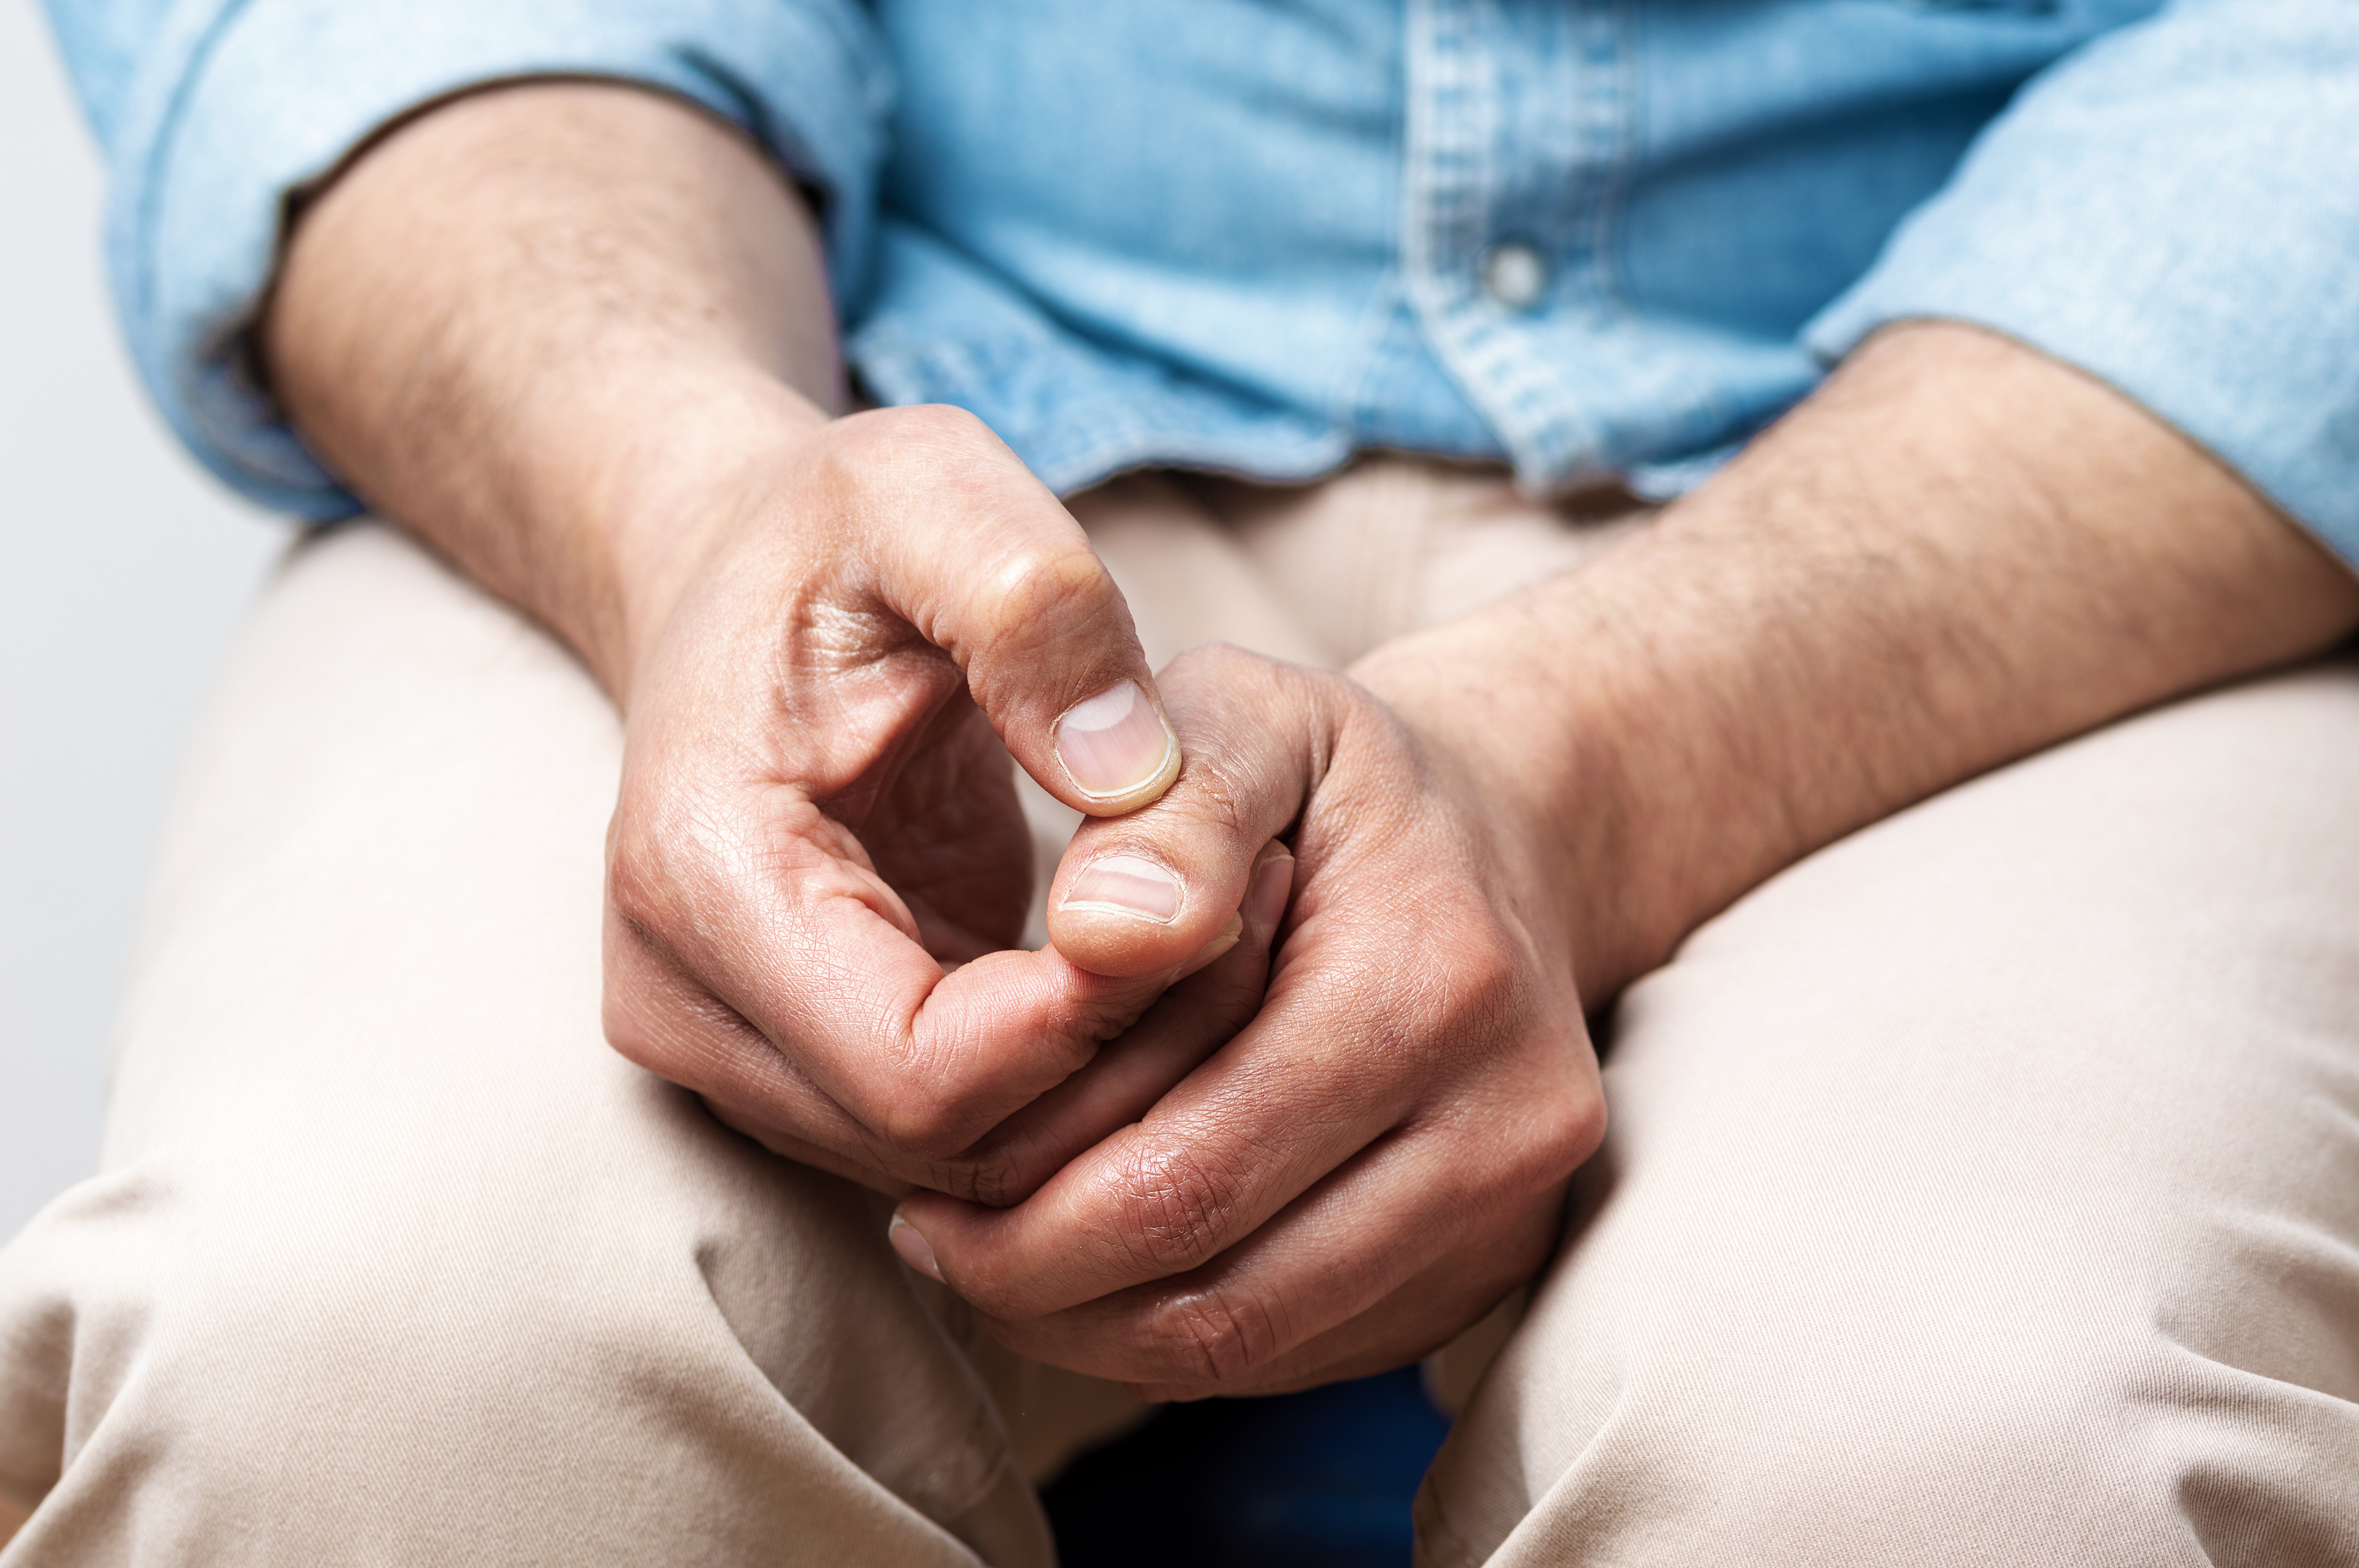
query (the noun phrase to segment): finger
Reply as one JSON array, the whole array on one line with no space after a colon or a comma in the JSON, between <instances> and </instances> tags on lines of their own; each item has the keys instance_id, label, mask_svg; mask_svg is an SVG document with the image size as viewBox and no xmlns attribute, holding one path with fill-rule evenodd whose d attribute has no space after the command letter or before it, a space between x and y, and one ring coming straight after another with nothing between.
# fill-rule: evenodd
<instances>
[{"instance_id":1,"label":"finger","mask_svg":"<svg viewBox=\"0 0 2359 1568\"><path fill-rule=\"evenodd\" d=\"M1429 1116L1483 1082L1511 1082L1538 1096L1568 1072L1594 1074L1571 980L1536 959L1529 935L1504 922L1468 846L1441 820L1387 800L1406 794L1363 782L1347 834L1317 812L1304 822L1309 881L1298 894L1267 999L1256 1022L1167 1095L1146 1118L1071 1161L1027 1202L1000 1214L913 1197L902 1213L926 1235L961 1292L989 1315L1026 1319L1199 1266L1250 1233L1360 1150L1404 1124L1420 1104Z\"/></svg>"},{"instance_id":2,"label":"finger","mask_svg":"<svg viewBox=\"0 0 2359 1568\"><path fill-rule=\"evenodd\" d=\"M814 1053L789 1054L702 984L642 942L624 922L611 921L607 949L606 1033L632 1059L703 1096L723 1121L781 1153L897 1195L921 1185L973 1196L1008 1189L1007 1182L989 1173L1002 1162L961 1147L969 1125L963 1120L925 1139L876 1125L876 1111L856 1115L802 1067L821 1058ZM1024 1081L1000 1074L1001 1082L981 1091L951 1076L940 1092L961 1098L985 1130L999 1098L1019 1106L1031 1096ZM1118 1028L1136 1004L1111 1010L1107 1030ZM1042 1076L1065 1070L1052 1060ZM1216 1040L1196 1045L1199 1058ZM922 1012L913 1030L929 1022Z\"/></svg>"},{"instance_id":3,"label":"finger","mask_svg":"<svg viewBox=\"0 0 2359 1568\"><path fill-rule=\"evenodd\" d=\"M663 1076L701 1096L721 1121L774 1151L898 1195L913 1184L889 1180L876 1161L857 1159L843 1152L874 1144L874 1138L798 1070L756 1029L654 952L609 911L604 935L604 1026L610 1037L635 1042L634 1057L651 1066L659 1059Z\"/></svg>"},{"instance_id":4,"label":"finger","mask_svg":"<svg viewBox=\"0 0 2359 1568\"><path fill-rule=\"evenodd\" d=\"M1319 982L1282 971L1256 1022L1161 1098L1147 1115L1070 1161L1035 1194L1015 1208L991 1211L919 1194L904 1204L900 1216L929 1240L955 1290L988 1315L1014 1319L1038 1317L1142 1282L1188 1272L1245 1238L1321 1178L1404 1119L1419 1089L1413 1080L1362 1058L1366 1044L1353 1027L1332 1027L1351 1015L1336 988L1359 989L1366 976L1347 968Z\"/></svg>"},{"instance_id":5,"label":"finger","mask_svg":"<svg viewBox=\"0 0 2359 1568\"><path fill-rule=\"evenodd\" d=\"M1271 843L1255 867L1247 897L1237 916L1239 935L1193 959L1170 989L1126 1033L1110 1044L1085 1068L995 1128L948 1179L920 1180L923 1186L996 1208L1021 1202L1080 1153L1145 1114L1167 1092L1252 1020L1263 1001L1272 949L1292 881L1293 859L1282 845Z\"/></svg>"},{"instance_id":6,"label":"finger","mask_svg":"<svg viewBox=\"0 0 2359 1568\"><path fill-rule=\"evenodd\" d=\"M1177 885L1209 907L1233 908L1245 894L1248 874L1262 846L1286 830L1300 810L1315 775L1318 751L1335 720L1324 677L1217 643L1183 654L1164 671L1165 698L1185 741L1187 758L1175 783L1156 803L1122 817L1084 822L1067 849L1049 892L1049 932L1058 951L1091 972L1125 976L1147 973L1178 961L1198 936L1197 925L1141 919L1157 889Z\"/></svg>"},{"instance_id":7,"label":"finger","mask_svg":"<svg viewBox=\"0 0 2359 1568\"><path fill-rule=\"evenodd\" d=\"M765 786L756 808L700 809L693 804L637 815L613 849L609 903L621 935L611 946L609 1040L629 1058L725 1103L747 1105L777 1089L786 1059L860 1130L834 1145L847 1154L934 1161L957 1155L1013 1110L1069 1076L1150 1004L1170 976L1115 981L1078 969L1052 951L989 953L949 975L917 942L917 924L848 831L788 786ZM694 983L660 984L665 971ZM767 1051L742 1035L749 1024Z\"/></svg>"},{"instance_id":8,"label":"finger","mask_svg":"<svg viewBox=\"0 0 2359 1568\"><path fill-rule=\"evenodd\" d=\"M1220 1382L1132 1382L1132 1393L1151 1402L1278 1394L1378 1373L1424 1359L1447 1346L1546 1265L1558 1244L1559 1227L1549 1216L1529 1232L1523 1246L1506 1245L1489 1237L1444 1253L1371 1307L1244 1374Z\"/></svg>"},{"instance_id":9,"label":"finger","mask_svg":"<svg viewBox=\"0 0 2359 1568\"><path fill-rule=\"evenodd\" d=\"M1089 1065L994 1129L971 1149L949 1160L918 1160L873 1138L743 1022L724 1033L721 1044L752 1057L739 1079L762 1090L749 1105L705 1097L717 1118L776 1152L899 1197L921 1187L994 1206L1020 1201L1075 1153L1135 1117L1251 1019L1259 1003L1267 971L1268 951L1292 861L1281 846L1272 846L1272 856L1256 879L1265 894L1238 917L1238 933L1215 943L1136 1022Z\"/></svg>"},{"instance_id":10,"label":"finger","mask_svg":"<svg viewBox=\"0 0 2359 1568\"><path fill-rule=\"evenodd\" d=\"M1268 921L1251 940L1234 943L1192 983L1174 988L1124 1038L1124 1048L1109 1064L1119 1076L1102 1080L1087 1071L990 1133L970 1154L944 1162L911 1158L850 1116L750 1023L651 951L622 923L609 920L606 954L608 1032L665 1054L665 1076L700 1095L717 1119L776 1152L895 1196L926 1186L981 1202L1014 1202L1062 1163L1066 1151L1085 1146L1135 1111L1104 1084L1147 1088L1144 1104L1234 1033L1252 1013L1266 966ZM1140 1066L1168 1076L1166 1083L1136 1086ZM1033 1113L1052 1102L1063 1108L1046 1120ZM1096 1084L1078 1098L1069 1090Z\"/></svg>"},{"instance_id":11,"label":"finger","mask_svg":"<svg viewBox=\"0 0 2359 1568\"><path fill-rule=\"evenodd\" d=\"M1208 1267L1033 1320L992 1320L994 1336L1026 1356L1101 1377L1161 1390L1231 1390L1299 1374L1321 1354L1310 1347L1332 1333L1328 1353L1361 1353L1407 1336L1407 1353L1419 1354L1472 1319L1545 1260L1569 1167L1558 1159L1556 1141L1484 1118L1482 1126L1440 1124L1410 1128L1372 1147ZM1415 1306L1401 1323L1369 1323L1356 1338L1347 1326L1371 1314L1444 1259L1471 1252L1464 1277L1445 1282L1426 1330L1414 1328Z\"/></svg>"},{"instance_id":12,"label":"finger","mask_svg":"<svg viewBox=\"0 0 2359 1568\"><path fill-rule=\"evenodd\" d=\"M845 480L842 501L863 523L880 603L951 656L1017 763L1059 800L1089 815L1118 815L1157 799L1179 771L1180 754L1124 599L1072 516L980 421L954 408L886 410L838 422L832 436L837 472Z\"/></svg>"}]
</instances>

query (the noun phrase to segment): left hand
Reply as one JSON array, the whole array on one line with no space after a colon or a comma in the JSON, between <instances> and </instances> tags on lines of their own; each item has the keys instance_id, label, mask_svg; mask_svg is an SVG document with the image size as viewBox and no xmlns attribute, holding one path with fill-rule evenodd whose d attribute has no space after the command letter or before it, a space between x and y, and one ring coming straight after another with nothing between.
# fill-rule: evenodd
<instances>
[{"instance_id":1,"label":"left hand","mask_svg":"<svg viewBox=\"0 0 2359 1568\"><path fill-rule=\"evenodd\" d=\"M1132 1123L1077 1155L1022 1204L997 1210L925 1192L903 1202L896 1241L982 1312L1003 1342L1033 1357L1124 1381L1154 1399L1272 1390L1402 1364L1442 1344L1540 1268L1556 1245L1565 1181L1603 1136L1604 1104L1569 957L1566 904L1528 827L1478 781L1462 751L1427 745L1417 729L1357 683L1214 645L1181 656L1160 680L1189 758L1178 782L1155 806L1082 827L1052 887L1050 932L1059 950L1087 969L1120 971L1134 935L1117 916L1060 903L1090 862L1113 854L1146 856L1217 887L1239 886L1264 843L1293 829L1296 890L1259 1015Z\"/></svg>"},{"instance_id":2,"label":"left hand","mask_svg":"<svg viewBox=\"0 0 2359 1568\"><path fill-rule=\"evenodd\" d=\"M1278 1389L1401 1362L1440 1342L1546 1260L1563 1177L1597 1145L1604 1119L1580 1011L1663 961L1701 921L1815 849L1947 786L2145 706L2322 651L2359 627L2359 579L2211 455L2112 389L2016 342L1954 323L1908 323L1886 330L1707 483L1600 558L1463 619L1380 648L1343 681L1212 649L1175 663L1162 691L1190 752L1180 783L1152 809L1086 827L1060 877L1119 847L1203 871L1216 908L1242 895L1242 860L1299 813L1298 897L1261 1015L1153 1108L1003 1214L923 1196L904 1206L948 1276L1020 1350L1173 1394ZM1060 952L1096 974L1137 974L1174 957L1100 920L1060 910L1050 926Z\"/></svg>"}]
</instances>

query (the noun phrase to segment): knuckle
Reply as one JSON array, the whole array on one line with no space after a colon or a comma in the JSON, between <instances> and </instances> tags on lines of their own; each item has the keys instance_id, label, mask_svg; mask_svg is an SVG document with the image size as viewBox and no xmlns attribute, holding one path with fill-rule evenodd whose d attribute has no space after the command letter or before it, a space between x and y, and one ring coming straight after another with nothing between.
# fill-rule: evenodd
<instances>
[{"instance_id":1,"label":"knuckle","mask_svg":"<svg viewBox=\"0 0 2359 1568\"><path fill-rule=\"evenodd\" d=\"M994 440L982 422L964 411L933 405L862 412L830 422L803 450L795 478L796 504L834 520L871 524L903 515L947 485L958 488L973 475Z\"/></svg>"},{"instance_id":2,"label":"knuckle","mask_svg":"<svg viewBox=\"0 0 2359 1568\"><path fill-rule=\"evenodd\" d=\"M1006 1157L991 1155L974 1159L929 1162L919 1174L920 1184L970 1203L995 1209L1010 1207L1028 1194L1017 1172Z\"/></svg>"},{"instance_id":3,"label":"knuckle","mask_svg":"<svg viewBox=\"0 0 2359 1568\"><path fill-rule=\"evenodd\" d=\"M675 779L626 787L610 828L604 888L611 907L633 932L659 950L670 951L665 933L687 923L700 887L715 880L715 857L726 836L710 797Z\"/></svg>"},{"instance_id":4,"label":"knuckle","mask_svg":"<svg viewBox=\"0 0 2359 1568\"><path fill-rule=\"evenodd\" d=\"M1269 798L1273 789L1250 761L1229 748L1209 748L1199 745L1186 753L1180 777L1157 807L1159 816L1177 816L1227 838L1245 833L1252 815L1251 803ZM1259 849L1259 840L1248 848Z\"/></svg>"},{"instance_id":5,"label":"knuckle","mask_svg":"<svg viewBox=\"0 0 2359 1568\"><path fill-rule=\"evenodd\" d=\"M1530 978L1505 941L1480 940L1451 946L1437 944L1432 950L1440 956L1428 981L1439 1041L1458 1048L1501 1049L1518 1036L1531 1009L1533 989Z\"/></svg>"},{"instance_id":6,"label":"knuckle","mask_svg":"<svg viewBox=\"0 0 2359 1568\"><path fill-rule=\"evenodd\" d=\"M1548 1096L1541 1104L1522 1106L1513 1132L1503 1138L1495 1121L1490 1141L1494 1152L1485 1168L1480 1194L1489 1202L1516 1201L1549 1190L1566 1179L1593 1153L1603 1134L1603 1118L1562 1097Z\"/></svg>"},{"instance_id":7,"label":"knuckle","mask_svg":"<svg viewBox=\"0 0 2359 1568\"><path fill-rule=\"evenodd\" d=\"M1173 693L1217 693L1223 707L1293 708L1316 698L1324 683L1341 679L1223 641L1195 645L1174 657L1160 679Z\"/></svg>"},{"instance_id":8,"label":"knuckle","mask_svg":"<svg viewBox=\"0 0 2359 1568\"><path fill-rule=\"evenodd\" d=\"M1138 1261L1166 1275L1198 1266L1222 1250L1237 1195L1235 1182L1215 1166L1178 1147L1143 1147L1134 1152L1122 1166L1119 1211L1125 1219L1121 1239Z\"/></svg>"},{"instance_id":9,"label":"knuckle","mask_svg":"<svg viewBox=\"0 0 2359 1568\"><path fill-rule=\"evenodd\" d=\"M1282 1343L1278 1314L1256 1295L1232 1288L1213 1287L1188 1292L1163 1304L1146 1325L1144 1347L1155 1365L1178 1383L1215 1385L1237 1379L1276 1357Z\"/></svg>"},{"instance_id":10,"label":"knuckle","mask_svg":"<svg viewBox=\"0 0 2359 1568\"><path fill-rule=\"evenodd\" d=\"M802 476L817 496L841 503L862 492L892 457L891 425L872 414L863 414L834 421L824 427L806 449Z\"/></svg>"},{"instance_id":11,"label":"knuckle","mask_svg":"<svg viewBox=\"0 0 2359 1568\"><path fill-rule=\"evenodd\" d=\"M968 1200L984 1207L998 1209L1010 1207L1023 1196L1016 1173L1005 1160L994 1158L962 1165L963 1195Z\"/></svg>"},{"instance_id":12,"label":"knuckle","mask_svg":"<svg viewBox=\"0 0 2359 1568\"><path fill-rule=\"evenodd\" d=\"M606 893L611 908L631 932L644 938L660 924L669 905L667 869L660 842L637 814L625 812L617 815L606 871Z\"/></svg>"},{"instance_id":13,"label":"knuckle","mask_svg":"<svg viewBox=\"0 0 2359 1568\"><path fill-rule=\"evenodd\" d=\"M1176 678L1222 683L1225 678L1245 677L1259 678L1277 662L1228 642L1212 642L1193 646L1176 656L1170 666Z\"/></svg>"},{"instance_id":14,"label":"knuckle","mask_svg":"<svg viewBox=\"0 0 2359 1568\"><path fill-rule=\"evenodd\" d=\"M1604 1097L1593 1084L1575 1094L1565 1097L1565 1107L1554 1124L1559 1147L1574 1166L1585 1162L1602 1147L1610 1125L1610 1115Z\"/></svg>"},{"instance_id":15,"label":"knuckle","mask_svg":"<svg viewBox=\"0 0 2359 1568\"><path fill-rule=\"evenodd\" d=\"M607 881L607 900L615 920L628 937L661 958L669 959L671 951L662 934L673 904L658 869L643 858L627 859L618 854L610 867Z\"/></svg>"},{"instance_id":16,"label":"knuckle","mask_svg":"<svg viewBox=\"0 0 2359 1568\"><path fill-rule=\"evenodd\" d=\"M1491 1153L1484 1166L1484 1184L1493 1193L1526 1195L1539 1193L1555 1186L1593 1156L1604 1140L1608 1118L1606 1104L1595 1082L1585 1074L1568 1072L1558 1075L1520 1075L1510 1099L1489 1098L1487 1111L1481 1117L1482 1137Z\"/></svg>"},{"instance_id":17,"label":"knuckle","mask_svg":"<svg viewBox=\"0 0 2359 1568\"><path fill-rule=\"evenodd\" d=\"M962 1110L952 1099L925 1087L907 1087L897 1089L870 1119L870 1124L889 1151L906 1159L941 1168L951 1168L967 1142Z\"/></svg>"},{"instance_id":18,"label":"knuckle","mask_svg":"<svg viewBox=\"0 0 2359 1568\"><path fill-rule=\"evenodd\" d=\"M900 446L914 441L951 448L971 448L993 442L987 424L969 410L948 404L922 404L875 411L886 416L873 423L880 437Z\"/></svg>"},{"instance_id":19,"label":"knuckle","mask_svg":"<svg viewBox=\"0 0 2359 1568\"><path fill-rule=\"evenodd\" d=\"M1033 645L1078 619L1085 622L1106 614L1117 599L1110 576L1084 538L1076 532L1071 537L1029 536L1008 541L995 555L985 576L981 631L995 649L1008 653Z\"/></svg>"},{"instance_id":20,"label":"knuckle","mask_svg":"<svg viewBox=\"0 0 2359 1568\"><path fill-rule=\"evenodd\" d=\"M903 463L971 452L993 441L987 427L971 412L947 405L918 405L866 411L831 422L811 449L814 460L831 475L858 484L897 470Z\"/></svg>"},{"instance_id":21,"label":"knuckle","mask_svg":"<svg viewBox=\"0 0 2359 1568\"><path fill-rule=\"evenodd\" d=\"M602 1002L602 1031L610 1047L633 1065L668 1077L663 1068L671 1053L667 1048L663 1033L647 1016L647 1000L631 987L614 977L610 970Z\"/></svg>"},{"instance_id":22,"label":"knuckle","mask_svg":"<svg viewBox=\"0 0 2359 1568\"><path fill-rule=\"evenodd\" d=\"M1536 1121L1534 1143L1538 1167L1533 1173L1538 1185L1549 1185L1588 1160L1603 1143L1608 1127L1608 1112L1603 1098L1593 1086L1563 1086L1540 1096L1533 1112Z\"/></svg>"}]
</instances>

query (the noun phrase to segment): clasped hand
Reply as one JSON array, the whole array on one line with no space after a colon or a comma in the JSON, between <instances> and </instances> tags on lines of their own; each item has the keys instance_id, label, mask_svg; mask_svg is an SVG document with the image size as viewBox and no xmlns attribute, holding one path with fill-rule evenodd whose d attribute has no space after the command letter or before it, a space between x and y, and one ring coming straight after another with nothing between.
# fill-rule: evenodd
<instances>
[{"instance_id":1,"label":"clasped hand","mask_svg":"<svg viewBox=\"0 0 2359 1568\"><path fill-rule=\"evenodd\" d=\"M613 1044L772 1149L901 1196L893 1240L1022 1352L1169 1397L1279 1389L1400 1363L1440 1345L1539 1267L1554 1242L1564 1181L1603 1136L1603 1102L1570 966L1566 915L1527 825L1486 789L1478 761L1425 741L1412 696L1212 645L1149 673L1120 596L1071 516L976 421L924 408L841 419L745 479L630 679L625 780L610 842L606 1024ZM1017 951L1030 880L1009 760L1087 816L1049 889L1049 946Z\"/></svg>"}]
</instances>

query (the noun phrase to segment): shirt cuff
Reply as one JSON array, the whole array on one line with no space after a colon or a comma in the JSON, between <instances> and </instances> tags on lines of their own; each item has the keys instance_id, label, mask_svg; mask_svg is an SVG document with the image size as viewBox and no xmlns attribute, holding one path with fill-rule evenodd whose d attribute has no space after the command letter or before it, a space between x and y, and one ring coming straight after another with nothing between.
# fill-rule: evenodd
<instances>
[{"instance_id":1,"label":"shirt cuff","mask_svg":"<svg viewBox=\"0 0 2359 1568\"><path fill-rule=\"evenodd\" d=\"M550 75L620 79L681 95L743 126L823 200L832 274L840 297L857 289L866 261L891 85L881 51L859 7L842 0L189 0L171 8L142 61L115 137L108 239L109 271L136 362L169 424L212 472L266 505L316 520L352 514L358 504L302 448L253 374L247 336L273 267L288 194L327 172L373 132L423 103L487 81Z\"/></svg>"},{"instance_id":2,"label":"shirt cuff","mask_svg":"<svg viewBox=\"0 0 2359 1568\"><path fill-rule=\"evenodd\" d=\"M2094 43L2036 79L1976 143L1950 185L1899 228L1875 267L1805 330L1808 347L1832 362L1881 325L1904 319L1945 319L1987 326L2101 378L2209 449L2347 560L2359 562L2359 30L2343 0L2194 0Z\"/></svg>"}]
</instances>

